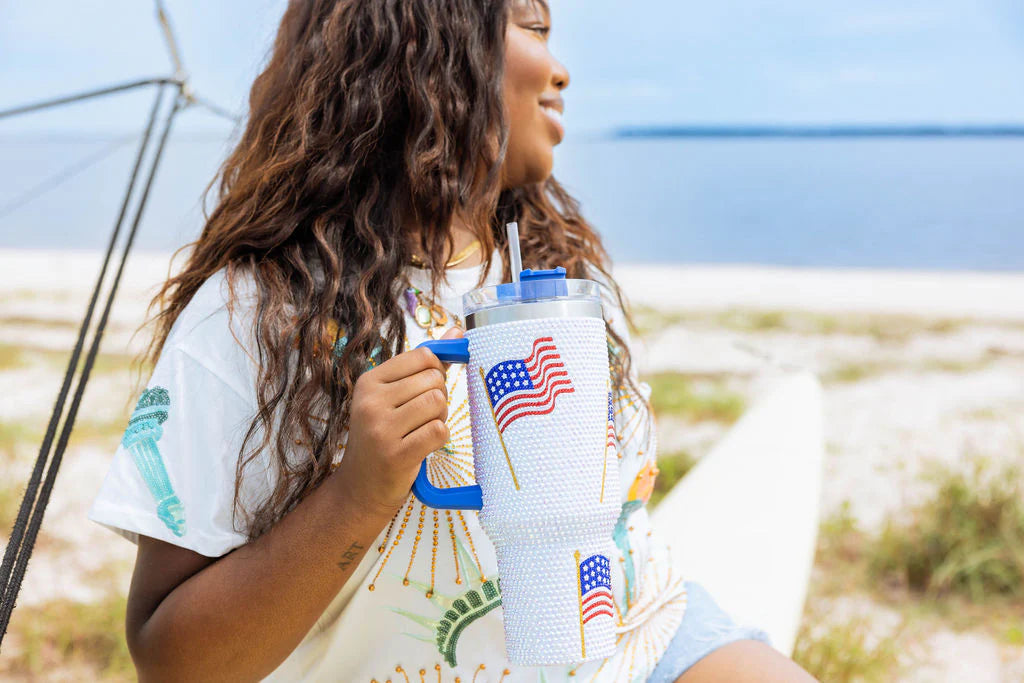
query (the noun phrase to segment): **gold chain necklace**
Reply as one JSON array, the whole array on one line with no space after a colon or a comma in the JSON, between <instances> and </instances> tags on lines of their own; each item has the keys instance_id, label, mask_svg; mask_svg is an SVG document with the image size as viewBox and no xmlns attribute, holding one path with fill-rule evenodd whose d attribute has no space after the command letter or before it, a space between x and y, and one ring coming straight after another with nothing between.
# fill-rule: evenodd
<instances>
[{"instance_id":1,"label":"gold chain necklace","mask_svg":"<svg viewBox=\"0 0 1024 683\"><path fill-rule=\"evenodd\" d=\"M480 246L479 240L475 240L461 250L444 265L446 269L456 266L464 262L479 250ZM430 267L418 255L412 254L410 258L413 265L419 268L425 268Z\"/></svg>"},{"instance_id":2,"label":"gold chain necklace","mask_svg":"<svg viewBox=\"0 0 1024 683\"><path fill-rule=\"evenodd\" d=\"M457 327L464 327L461 318L457 315L449 311L432 299L427 297L423 291L409 283L404 295L407 310L418 326L426 331L429 338L436 339L440 338L445 332L445 325L451 320ZM479 239L474 241L461 250L444 265L446 269L459 265L479 251L480 245ZM414 266L420 268L429 268L428 264L415 254L411 254L411 261Z\"/></svg>"}]
</instances>

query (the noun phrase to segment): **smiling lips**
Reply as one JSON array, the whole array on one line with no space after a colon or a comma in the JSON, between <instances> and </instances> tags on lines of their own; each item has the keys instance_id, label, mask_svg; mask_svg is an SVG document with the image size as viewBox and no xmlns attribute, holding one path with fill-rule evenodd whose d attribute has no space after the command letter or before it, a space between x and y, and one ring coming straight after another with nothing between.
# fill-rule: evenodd
<instances>
[{"instance_id":1,"label":"smiling lips","mask_svg":"<svg viewBox=\"0 0 1024 683\"><path fill-rule=\"evenodd\" d=\"M542 110L547 117L556 127L561 137L565 135L565 130L562 115L564 108L564 103L561 97L546 99L541 101L540 106Z\"/></svg>"}]
</instances>

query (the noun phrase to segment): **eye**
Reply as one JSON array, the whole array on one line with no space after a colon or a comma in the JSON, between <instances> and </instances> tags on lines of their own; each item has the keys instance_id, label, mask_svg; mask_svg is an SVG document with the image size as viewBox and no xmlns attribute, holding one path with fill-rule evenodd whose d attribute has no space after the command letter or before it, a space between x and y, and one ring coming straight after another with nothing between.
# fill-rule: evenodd
<instances>
[{"instance_id":1,"label":"eye","mask_svg":"<svg viewBox=\"0 0 1024 683\"><path fill-rule=\"evenodd\" d=\"M526 28L529 30L534 31L547 38L551 30L549 26L543 25L527 26Z\"/></svg>"}]
</instances>

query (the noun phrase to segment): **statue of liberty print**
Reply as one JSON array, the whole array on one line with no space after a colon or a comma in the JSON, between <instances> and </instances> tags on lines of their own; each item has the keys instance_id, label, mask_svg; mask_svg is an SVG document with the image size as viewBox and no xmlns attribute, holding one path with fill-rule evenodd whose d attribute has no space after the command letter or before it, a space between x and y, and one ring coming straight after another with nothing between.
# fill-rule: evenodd
<instances>
[{"instance_id":1,"label":"statue of liberty print","mask_svg":"<svg viewBox=\"0 0 1024 683\"><path fill-rule=\"evenodd\" d=\"M162 425L168 418L170 399L168 391L162 387L156 386L143 392L130 418L128 426L122 439L122 444L131 454L142 477L157 503L157 514L167 527L178 537L184 536L186 530L184 507L174 491L157 444L163 432Z\"/></svg>"}]
</instances>

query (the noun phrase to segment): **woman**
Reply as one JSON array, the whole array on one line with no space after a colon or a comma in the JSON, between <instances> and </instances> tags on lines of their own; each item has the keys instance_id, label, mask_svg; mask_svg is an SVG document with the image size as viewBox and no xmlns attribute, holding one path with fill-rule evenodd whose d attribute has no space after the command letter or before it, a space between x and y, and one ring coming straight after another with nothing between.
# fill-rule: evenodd
<instances>
[{"instance_id":1,"label":"woman","mask_svg":"<svg viewBox=\"0 0 1024 683\"><path fill-rule=\"evenodd\" d=\"M494 680L579 680L799 680L807 674L721 614L706 595L674 573L664 545L649 531L645 506L656 471L650 417L630 365L625 320L600 241L551 173L553 148L563 137L561 93L570 77L548 51L549 9L541 0L293 0L284 15L269 64L253 85L246 131L221 171L220 198L183 270L159 294L152 377L135 410L90 517L139 543L126 620L128 642L141 679ZM436 485L449 486L472 482L464 367L448 369L426 350L410 350L428 336L458 336L459 295L477 285L508 279L503 224L518 218L529 266L565 266L572 277L600 278L608 284L609 343L613 353L623 510L614 540L621 553L614 582L621 635L616 656L574 667L520 668L506 662L494 552L472 513L435 511L420 505L408 492L424 457Z\"/></svg>"}]
</instances>

